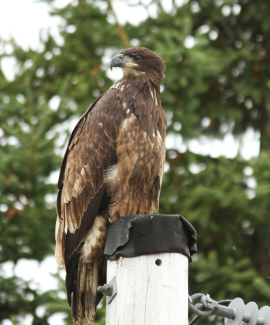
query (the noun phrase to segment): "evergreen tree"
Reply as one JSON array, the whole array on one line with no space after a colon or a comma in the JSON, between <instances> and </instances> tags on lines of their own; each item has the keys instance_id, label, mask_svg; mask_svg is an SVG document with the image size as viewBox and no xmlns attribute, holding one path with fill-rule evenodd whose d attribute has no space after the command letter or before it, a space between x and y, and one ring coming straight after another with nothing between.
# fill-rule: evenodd
<instances>
[{"instance_id":1,"label":"evergreen tree","mask_svg":"<svg viewBox=\"0 0 270 325\"><path fill-rule=\"evenodd\" d=\"M53 9L53 14L62 17L67 23L61 33L65 43L59 47L50 33L42 51L23 50L14 41L10 42L14 49L12 56L17 59L18 72L12 82L8 81L1 71L0 86L0 232L1 264L10 260L14 263L23 258L41 261L54 250L55 201L57 176L64 148L73 123L97 97L111 86L112 82L106 75L108 65L106 59L117 53L121 48L136 45L147 47L164 58L167 68L161 96L162 104L168 119L168 139L167 162L160 199L160 213L180 213L193 224L198 233L198 253L190 265L190 294L197 292L210 293L214 299L242 297L245 302L253 300L260 305L269 304L270 293L269 272L269 251L268 238L270 231L269 217L270 171L269 153L270 133L269 115L270 109L270 19L270 5L267 0L187 1L180 6L173 0L169 11L160 0L136 2L151 13L156 8L156 18L149 17L137 26L119 24L110 1L81 0L59 10ZM22 316L29 314L33 316L32 324L48 324L48 318L56 312L66 312L66 323L71 323L71 312L66 301L59 292L65 291L63 281L59 277L59 289L41 294L28 283L17 277L7 278L1 273L0 278L0 321L8 317L16 325ZM235 155L220 156L219 151L205 154L206 142L225 139L230 134L241 143L246 131L253 132L260 142L260 156L247 160L243 159L240 148ZM104 324L105 307L98 309L96 324ZM44 317L38 317L36 310L39 305L47 306ZM200 324L217 321L202 319ZM199 142L205 146L194 146ZM1 59L9 55L3 54Z\"/></svg>"}]
</instances>

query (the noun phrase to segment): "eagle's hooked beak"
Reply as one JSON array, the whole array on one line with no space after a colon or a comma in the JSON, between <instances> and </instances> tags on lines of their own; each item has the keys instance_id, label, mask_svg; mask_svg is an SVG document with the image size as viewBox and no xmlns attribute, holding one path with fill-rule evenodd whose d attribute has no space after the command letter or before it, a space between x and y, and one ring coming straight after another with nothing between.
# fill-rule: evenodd
<instances>
[{"instance_id":1,"label":"eagle's hooked beak","mask_svg":"<svg viewBox=\"0 0 270 325\"><path fill-rule=\"evenodd\" d=\"M124 56L123 54L119 54L115 56L114 56L111 61L110 64L110 69L112 70L113 67L122 67L124 65L123 58L124 60Z\"/></svg>"}]
</instances>

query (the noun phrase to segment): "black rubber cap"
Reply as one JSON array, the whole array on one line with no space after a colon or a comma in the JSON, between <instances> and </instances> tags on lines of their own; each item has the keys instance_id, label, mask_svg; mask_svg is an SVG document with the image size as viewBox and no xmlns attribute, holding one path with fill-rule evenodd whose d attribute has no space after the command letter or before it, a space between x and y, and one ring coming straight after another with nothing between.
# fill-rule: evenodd
<instances>
[{"instance_id":1,"label":"black rubber cap","mask_svg":"<svg viewBox=\"0 0 270 325\"><path fill-rule=\"evenodd\" d=\"M187 256L191 262L191 255L197 251L197 232L189 222L185 218L180 215L161 215L153 214L151 215L135 215L125 216L110 224L106 232L104 253L109 260L117 260L120 256L125 257L133 257L142 255L166 252L176 252Z\"/></svg>"}]
</instances>

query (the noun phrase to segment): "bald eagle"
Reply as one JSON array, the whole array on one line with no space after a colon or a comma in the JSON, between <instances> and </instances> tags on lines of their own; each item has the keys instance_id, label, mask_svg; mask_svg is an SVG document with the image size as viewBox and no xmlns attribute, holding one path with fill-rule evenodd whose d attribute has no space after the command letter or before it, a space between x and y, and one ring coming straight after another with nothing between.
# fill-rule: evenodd
<instances>
[{"instance_id":1,"label":"bald eagle","mask_svg":"<svg viewBox=\"0 0 270 325\"><path fill-rule=\"evenodd\" d=\"M61 167L58 184L57 211L57 217L55 234L56 242L56 258L58 265L66 269L66 285L68 302L72 309L74 322L81 324L87 319L88 324L93 324L97 306L103 295L97 292L97 287L106 283L106 261L103 254L105 236L107 225L126 215L141 214L147 214L158 212L159 198L164 168L165 154L166 118L160 102L160 85L163 79L165 66L163 59L148 49L140 47L133 47L122 51L111 59L111 67L121 67L123 71L123 77L97 99L80 119L71 134Z\"/></svg>"}]
</instances>

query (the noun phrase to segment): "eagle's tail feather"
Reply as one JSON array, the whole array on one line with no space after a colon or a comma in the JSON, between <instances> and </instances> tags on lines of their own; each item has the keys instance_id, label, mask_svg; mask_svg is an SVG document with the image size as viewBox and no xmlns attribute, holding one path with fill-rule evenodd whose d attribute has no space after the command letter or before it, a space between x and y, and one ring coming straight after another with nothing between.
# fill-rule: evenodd
<instances>
[{"instance_id":1,"label":"eagle's tail feather","mask_svg":"<svg viewBox=\"0 0 270 325\"><path fill-rule=\"evenodd\" d=\"M84 295L85 303L85 315L87 319L88 325L92 325L95 319L97 303L97 288L99 283L98 279L99 275L99 265L98 261L95 261L94 263L88 271L86 275L86 279Z\"/></svg>"},{"instance_id":2,"label":"eagle's tail feather","mask_svg":"<svg viewBox=\"0 0 270 325\"><path fill-rule=\"evenodd\" d=\"M66 283L67 297L70 308L71 306L71 295L73 291L74 293L74 285L77 275L77 271L79 264L79 259L81 254L81 250L79 249L72 257L69 263L66 272L67 270L66 277Z\"/></svg>"},{"instance_id":3,"label":"eagle's tail feather","mask_svg":"<svg viewBox=\"0 0 270 325\"><path fill-rule=\"evenodd\" d=\"M72 305L73 321L78 324L82 325L86 317L88 325L93 325L95 318L97 305L102 298L102 294L98 293L97 290L98 285L103 285L105 280L103 274L104 272L103 267L100 267L104 262L102 258L91 263L84 263L82 256L82 250L80 249L73 255L71 259L67 269L66 284L68 301L71 306L71 295L73 292Z\"/></svg>"},{"instance_id":4,"label":"eagle's tail feather","mask_svg":"<svg viewBox=\"0 0 270 325\"><path fill-rule=\"evenodd\" d=\"M76 277L74 277L74 284L73 297L72 308L73 318L74 322L79 324L82 325L84 321L85 317L85 304L84 297L85 279L87 272L86 267L83 263L81 258L80 257L78 261Z\"/></svg>"}]
</instances>

